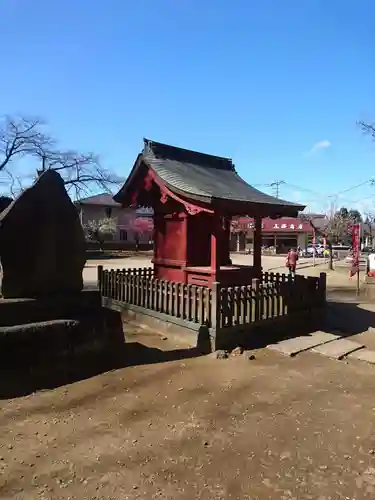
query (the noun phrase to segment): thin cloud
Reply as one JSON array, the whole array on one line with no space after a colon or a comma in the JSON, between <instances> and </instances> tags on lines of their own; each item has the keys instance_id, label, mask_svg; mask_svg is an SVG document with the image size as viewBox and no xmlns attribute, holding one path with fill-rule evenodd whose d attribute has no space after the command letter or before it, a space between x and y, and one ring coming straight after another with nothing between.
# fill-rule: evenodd
<instances>
[{"instance_id":1,"label":"thin cloud","mask_svg":"<svg viewBox=\"0 0 375 500\"><path fill-rule=\"evenodd\" d=\"M297 191L292 191L290 196L291 198L292 199L297 202L301 202L302 201L302 197L301 192Z\"/></svg>"},{"instance_id":2,"label":"thin cloud","mask_svg":"<svg viewBox=\"0 0 375 500\"><path fill-rule=\"evenodd\" d=\"M307 152L308 157L309 156L315 153L320 150L329 148L331 145L330 141L326 140L322 140L314 144L312 148Z\"/></svg>"}]
</instances>

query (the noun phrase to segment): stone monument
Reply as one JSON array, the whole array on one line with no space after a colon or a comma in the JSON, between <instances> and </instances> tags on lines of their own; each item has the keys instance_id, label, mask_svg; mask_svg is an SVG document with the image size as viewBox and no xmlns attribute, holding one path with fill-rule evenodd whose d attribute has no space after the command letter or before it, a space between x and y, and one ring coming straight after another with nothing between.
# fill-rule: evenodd
<instances>
[{"instance_id":1,"label":"stone monument","mask_svg":"<svg viewBox=\"0 0 375 500\"><path fill-rule=\"evenodd\" d=\"M2 269L0 308L0 346L1 366L9 364L12 370L16 365L21 368L37 361L51 363L53 359L74 355L78 353L96 351L103 360L103 352L111 352L124 342L120 314L102 307L100 291L84 289L82 274L86 259L85 237L78 213L66 191L62 177L56 171L48 170L41 174L31 187L24 191L13 201L8 199L3 205L0 214L0 261Z\"/></svg>"},{"instance_id":2,"label":"stone monument","mask_svg":"<svg viewBox=\"0 0 375 500\"><path fill-rule=\"evenodd\" d=\"M0 214L0 259L3 270L3 275L1 291L4 298L30 298L75 292L80 292L83 287L82 273L85 263L85 238L76 208L66 192L63 180L56 171L47 170L27 189Z\"/></svg>"}]
</instances>

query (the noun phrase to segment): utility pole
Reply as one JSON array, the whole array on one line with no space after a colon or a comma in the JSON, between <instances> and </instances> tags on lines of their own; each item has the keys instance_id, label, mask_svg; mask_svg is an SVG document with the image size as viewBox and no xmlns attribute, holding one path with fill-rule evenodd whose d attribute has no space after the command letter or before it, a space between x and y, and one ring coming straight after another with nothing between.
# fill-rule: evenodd
<instances>
[{"instance_id":1,"label":"utility pole","mask_svg":"<svg viewBox=\"0 0 375 500\"><path fill-rule=\"evenodd\" d=\"M329 216L332 217L337 209L337 205L338 195L334 194L335 195L330 195L328 196L329 202Z\"/></svg>"},{"instance_id":2,"label":"utility pole","mask_svg":"<svg viewBox=\"0 0 375 500\"><path fill-rule=\"evenodd\" d=\"M273 190L273 195L277 198L279 198L280 185L285 184L285 181L281 180L277 180L270 184Z\"/></svg>"}]
</instances>

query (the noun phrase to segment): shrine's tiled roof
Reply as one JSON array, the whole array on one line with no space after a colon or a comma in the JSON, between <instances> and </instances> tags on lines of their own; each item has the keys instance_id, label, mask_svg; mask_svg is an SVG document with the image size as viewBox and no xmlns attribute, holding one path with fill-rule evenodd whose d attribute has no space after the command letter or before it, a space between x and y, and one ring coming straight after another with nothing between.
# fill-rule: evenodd
<instances>
[{"instance_id":1,"label":"shrine's tiled roof","mask_svg":"<svg viewBox=\"0 0 375 500\"><path fill-rule=\"evenodd\" d=\"M303 210L304 206L271 196L256 189L243 180L237 173L231 159L206 154L180 148L144 139L144 148L138 158L128 179L121 190L114 198L118 203L126 197L136 173L142 164L153 170L168 189L181 197L194 201L207 204L213 204L217 202L228 202L252 205L252 209L261 206L267 212L280 210L285 215L296 215L298 211Z\"/></svg>"},{"instance_id":2,"label":"shrine's tiled roof","mask_svg":"<svg viewBox=\"0 0 375 500\"><path fill-rule=\"evenodd\" d=\"M297 207L295 203L290 202L273 197L256 189L247 183L237 174L231 159L224 158L191 151L155 142L145 139L145 146L143 154L143 159L158 175L170 189L188 197L210 203L215 199ZM298 205L298 209L302 210L304 208Z\"/></svg>"}]
</instances>

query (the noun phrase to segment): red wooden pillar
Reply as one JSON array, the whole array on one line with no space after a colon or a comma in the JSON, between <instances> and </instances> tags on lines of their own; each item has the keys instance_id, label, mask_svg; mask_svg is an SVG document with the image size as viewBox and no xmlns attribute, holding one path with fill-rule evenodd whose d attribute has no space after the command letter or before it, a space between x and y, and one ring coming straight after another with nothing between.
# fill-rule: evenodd
<instances>
[{"instance_id":1,"label":"red wooden pillar","mask_svg":"<svg viewBox=\"0 0 375 500\"><path fill-rule=\"evenodd\" d=\"M185 246L184 251L184 267L188 266L189 256L189 251L188 244L189 246L188 228L189 220L188 221L189 216L186 213L182 213L181 216L183 218L182 227L182 240L181 244ZM188 274L185 269L184 269L183 274L183 280L186 285L188 282Z\"/></svg>"},{"instance_id":2,"label":"red wooden pillar","mask_svg":"<svg viewBox=\"0 0 375 500\"><path fill-rule=\"evenodd\" d=\"M215 214L214 216L212 232L211 233L211 254L210 258L211 268L211 273L215 278L220 268L220 244L221 230L222 230L220 222L220 218Z\"/></svg>"},{"instance_id":3,"label":"red wooden pillar","mask_svg":"<svg viewBox=\"0 0 375 500\"><path fill-rule=\"evenodd\" d=\"M253 258L253 263L255 274L259 278L261 274L261 258L262 236L262 220L260 216L255 216L254 233L254 243L253 247L254 251Z\"/></svg>"}]
</instances>

